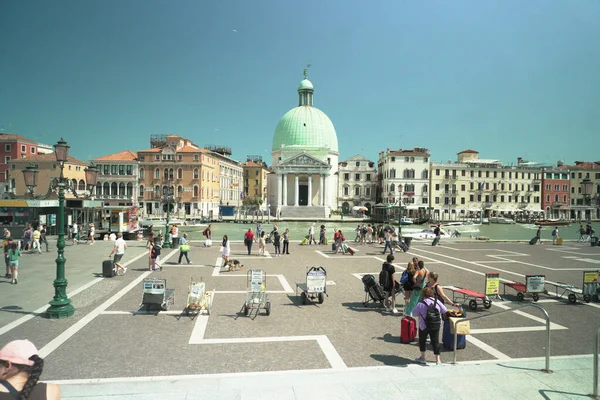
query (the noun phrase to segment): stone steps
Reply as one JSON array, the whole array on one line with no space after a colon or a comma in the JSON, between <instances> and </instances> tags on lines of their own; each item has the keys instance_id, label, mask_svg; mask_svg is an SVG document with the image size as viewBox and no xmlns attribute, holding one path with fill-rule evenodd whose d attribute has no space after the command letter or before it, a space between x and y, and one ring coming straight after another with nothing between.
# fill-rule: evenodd
<instances>
[{"instance_id":1,"label":"stone steps","mask_svg":"<svg viewBox=\"0 0 600 400\"><path fill-rule=\"evenodd\" d=\"M310 206L312 207L304 206L280 206L281 213L281 217L288 219L293 218L326 218L326 208L322 206Z\"/></svg>"}]
</instances>

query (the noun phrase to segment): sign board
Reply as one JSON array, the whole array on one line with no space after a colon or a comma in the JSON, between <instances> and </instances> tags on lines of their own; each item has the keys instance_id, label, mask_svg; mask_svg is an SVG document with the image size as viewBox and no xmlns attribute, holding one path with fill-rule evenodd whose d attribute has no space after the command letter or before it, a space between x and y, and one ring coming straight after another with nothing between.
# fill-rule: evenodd
<instances>
[{"instance_id":1,"label":"sign board","mask_svg":"<svg viewBox=\"0 0 600 400\"><path fill-rule=\"evenodd\" d=\"M49 225L52 226L56 226L56 214L50 214L49 217Z\"/></svg>"},{"instance_id":2,"label":"sign board","mask_svg":"<svg viewBox=\"0 0 600 400\"><path fill-rule=\"evenodd\" d=\"M325 291L326 283L326 275L325 271L321 270L312 270L307 273L306 284L307 291L311 293L321 293Z\"/></svg>"},{"instance_id":3,"label":"sign board","mask_svg":"<svg viewBox=\"0 0 600 400\"><path fill-rule=\"evenodd\" d=\"M263 283L264 275L264 271L262 270L251 270L251 274L250 289L253 292L261 292L265 290L264 281Z\"/></svg>"},{"instance_id":4,"label":"sign board","mask_svg":"<svg viewBox=\"0 0 600 400\"><path fill-rule=\"evenodd\" d=\"M40 215L39 217L39 221L40 225L46 225L47 223L47 216L45 215Z\"/></svg>"},{"instance_id":5,"label":"sign board","mask_svg":"<svg viewBox=\"0 0 600 400\"><path fill-rule=\"evenodd\" d=\"M526 289L528 293L545 293L545 275L526 275Z\"/></svg>"},{"instance_id":6,"label":"sign board","mask_svg":"<svg viewBox=\"0 0 600 400\"><path fill-rule=\"evenodd\" d=\"M598 283L599 275L599 271L584 271L584 284L593 283Z\"/></svg>"},{"instance_id":7,"label":"sign board","mask_svg":"<svg viewBox=\"0 0 600 400\"><path fill-rule=\"evenodd\" d=\"M204 295L205 291L205 282L196 282L198 283L193 283L191 286L190 295L190 299L195 299L197 302Z\"/></svg>"},{"instance_id":8,"label":"sign board","mask_svg":"<svg viewBox=\"0 0 600 400\"><path fill-rule=\"evenodd\" d=\"M582 294L587 295L597 295L600 285L599 279L600 271L584 271L583 276L583 281Z\"/></svg>"},{"instance_id":9,"label":"sign board","mask_svg":"<svg viewBox=\"0 0 600 400\"><path fill-rule=\"evenodd\" d=\"M497 295L499 294L500 282L500 277L499 279L500 274L497 272L488 272L487 274L486 272L485 293L487 295Z\"/></svg>"}]
</instances>

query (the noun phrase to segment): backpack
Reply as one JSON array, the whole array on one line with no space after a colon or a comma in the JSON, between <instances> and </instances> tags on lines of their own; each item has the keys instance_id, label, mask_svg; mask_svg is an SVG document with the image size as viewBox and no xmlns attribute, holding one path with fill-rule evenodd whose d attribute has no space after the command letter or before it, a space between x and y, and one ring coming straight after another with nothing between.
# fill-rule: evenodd
<instances>
[{"instance_id":1,"label":"backpack","mask_svg":"<svg viewBox=\"0 0 600 400\"><path fill-rule=\"evenodd\" d=\"M554 237L555 235L556 237L557 231L555 228L552 232L552 236Z\"/></svg>"},{"instance_id":2,"label":"backpack","mask_svg":"<svg viewBox=\"0 0 600 400\"><path fill-rule=\"evenodd\" d=\"M203 236L207 236L207 230L206 228L203 232Z\"/></svg>"},{"instance_id":3,"label":"backpack","mask_svg":"<svg viewBox=\"0 0 600 400\"><path fill-rule=\"evenodd\" d=\"M425 320L427 329L434 330L440 329L441 320L441 316L439 310L435 306L437 303L437 298L431 305L427 305L424 301L422 301L427 307L427 311Z\"/></svg>"},{"instance_id":4,"label":"backpack","mask_svg":"<svg viewBox=\"0 0 600 400\"><path fill-rule=\"evenodd\" d=\"M366 235L367 231L367 229L368 228L364 227L362 229L362 234L365 235Z\"/></svg>"},{"instance_id":5,"label":"backpack","mask_svg":"<svg viewBox=\"0 0 600 400\"><path fill-rule=\"evenodd\" d=\"M155 258L161 254L161 246L159 245L154 245L152 251L152 257Z\"/></svg>"},{"instance_id":6,"label":"backpack","mask_svg":"<svg viewBox=\"0 0 600 400\"><path fill-rule=\"evenodd\" d=\"M407 270L404 270L402 274L400 280L400 284L404 284L408 283L409 279L409 274Z\"/></svg>"},{"instance_id":7,"label":"backpack","mask_svg":"<svg viewBox=\"0 0 600 400\"><path fill-rule=\"evenodd\" d=\"M379 284L385 289L392 287L391 282L390 275L388 271L387 264L384 264L384 266L379 274Z\"/></svg>"}]
</instances>

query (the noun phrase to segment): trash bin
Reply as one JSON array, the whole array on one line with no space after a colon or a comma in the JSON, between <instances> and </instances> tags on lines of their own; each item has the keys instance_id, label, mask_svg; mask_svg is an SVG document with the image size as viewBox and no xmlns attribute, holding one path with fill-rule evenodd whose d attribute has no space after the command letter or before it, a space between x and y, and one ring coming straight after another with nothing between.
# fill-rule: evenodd
<instances>
[{"instance_id":1,"label":"trash bin","mask_svg":"<svg viewBox=\"0 0 600 400\"><path fill-rule=\"evenodd\" d=\"M178 237L173 237L172 240L172 247L175 248L179 247L180 243L180 238Z\"/></svg>"},{"instance_id":2,"label":"trash bin","mask_svg":"<svg viewBox=\"0 0 600 400\"><path fill-rule=\"evenodd\" d=\"M590 239L591 241L591 245L592 247L597 246L598 246L598 237L594 236L593 235Z\"/></svg>"},{"instance_id":3,"label":"trash bin","mask_svg":"<svg viewBox=\"0 0 600 400\"><path fill-rule=\"evenodd\" d=\"M406 245L406 246L410 248L411 243L412 239L412 237L403 237L403 240Z\"/></svg>"}]
</instances>

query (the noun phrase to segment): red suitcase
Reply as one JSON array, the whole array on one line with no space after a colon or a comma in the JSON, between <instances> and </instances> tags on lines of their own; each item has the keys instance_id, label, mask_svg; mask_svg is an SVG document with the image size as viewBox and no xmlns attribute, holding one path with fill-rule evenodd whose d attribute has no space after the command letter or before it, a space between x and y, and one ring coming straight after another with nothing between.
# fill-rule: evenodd
<instances>
[{"instance_id":1,"label":"red suitcase","mask_svg":"<svg viewBox=\"0 0 600 400\"><path fill-rule=\"evenodd\" d=\"M401 319L401 326L400 339L401 343L409 343L415 340L417 333L417 329L416 320L413 318L408 316Z\"/></svg>"},{"instance_id":2,"label":"red suitcase","mask_svg":"<svg viewBox=\"0 0 600 400\"><path fill-rule=\"evenodd\" d=\"M355 251L355 250L349 247L347 248L348 252L352 255L354 255Z\"/></svg>"}]
</instances>

